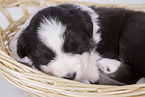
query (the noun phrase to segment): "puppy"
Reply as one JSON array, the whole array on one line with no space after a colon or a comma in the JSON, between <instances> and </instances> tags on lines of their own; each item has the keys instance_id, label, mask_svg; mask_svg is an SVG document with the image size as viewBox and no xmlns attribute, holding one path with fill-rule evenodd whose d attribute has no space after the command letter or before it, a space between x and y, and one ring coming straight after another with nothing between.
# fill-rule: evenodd
<instances>
[{"instance_id":1,"label":"puppy","mask_svg":"<svg viewBox=\"0 0 145 97\"><path fill-rule=\"evenodd\" d=\"M116 8L93 8L98 15L99 16L98 21L99 19L98 23L100 28L98 33L101 33L101 41L99 41L98 46L97 44L96 50L102 58L98 63L99 63L100 67L106 76L115 80L128 84L135 84L140 78L145 77L145 29L145 13L137 11L133 11L124 9Z\"/></svg>"},{"instance_id":2,"label":"puppy","mask_svg":"<svg viewBox=\"0 0 145 97\"><path fill-rule=\"evenodd\" d=\"M100 34L95 33L98 31L99 27L97 24L98 15L95 12L95 11L88 7L82 5L74 4L63 4L55 6L51 6L41 10L34 15L29 18L24 25L20 30L15 36L10 43L10 48L9 52L12 57L18 61L29 64L34 65L34 67L46 73L60 77L62 77L68 79L79 81L87 83L95 83L99 78L99 74L97 62L100 56L96 53L95 48L96 44L100 39Z\"/></svg>"},{"instance_id":3,"label":"puppy","mask_svg":"<svg viewBox=\"0 0 145 97\"><path fill-rule=\"evenodd\" d=\"M11 42L10 45L10 53L16 60L21 61L32 64L38 69L42 71L56 76L87 83L94 83L98 81L100 73L98 69L100 68L102 73L112 79L119 81L123 83L130 84L136 83L140 78L145 76L145 49L145 44L144 46L145 38L145 14L142 12L134 11L118 8L103 8L87 7L82 5L76 4L62 4L60 5L52 6L41 10L32 17L29 22L20 31L21 34L17 34ZM15 43L14 48L12 48L12 43ZM112 83L106 81L105 84L110 84ZM98 82L101 84L101 81Z\"/></svg>"}]
</instances>

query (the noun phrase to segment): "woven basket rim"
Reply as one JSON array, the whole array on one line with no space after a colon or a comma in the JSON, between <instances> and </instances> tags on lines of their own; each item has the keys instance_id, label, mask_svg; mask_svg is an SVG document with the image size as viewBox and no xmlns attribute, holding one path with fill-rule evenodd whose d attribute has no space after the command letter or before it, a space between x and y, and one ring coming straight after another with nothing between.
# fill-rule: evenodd
<instances>
[{"instance_id":1,"label":"woven basket rim","mask_svg":"<svg viewBox=\"0 0 145 97\"><path fill-rule=\"evenodd\" d=\"M145 83L141 84L137 84L121 86L103 85L94 85L86 84L74 81L56 77L47 75L46 74L36 70L18 62L11 58L8 54L8 45L10 41L14 35L9 35L14 32L18 32L19 28L18 27L24 23L26 19L30 16L26 7L27 6L31 6L38 7L42 8L46 6L51 5L63 3L78 3L83 4L88 6L92 6L93 5L97 7L103 6L106 7L121 7L130 9L135 10L145 11L145 4L102 4L87 2L80 2L68 0L1 0L0 3L0 9L9 22L9 26L5 29L0 28L0 74L11 83L20 88L37 96L44 97L48 97L48 95L53 97L57 96L61 97L77 97L75 96L82 97L94 97L98 96L103 97L109 96L118 97L124 96L122 97L129 96L145 96L144 92L145 90ZM24 16L18 20L14 21L11 16L7 9L7 8L11 8L9 7L19 7L23 10ZM7 41L7 43L4 42Z\"/></svg>"}]
</instances>

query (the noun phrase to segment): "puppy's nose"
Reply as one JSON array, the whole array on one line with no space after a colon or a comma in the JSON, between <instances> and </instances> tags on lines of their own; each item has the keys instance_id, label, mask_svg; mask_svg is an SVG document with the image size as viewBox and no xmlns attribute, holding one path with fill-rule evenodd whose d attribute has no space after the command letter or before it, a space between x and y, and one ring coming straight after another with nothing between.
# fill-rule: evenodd
<instances>
[{"instance_id":1,"label":"puppy's nose","mask_svg":"<svg viewBox=\"0 0 145 97\"><path fill-rule=\"evenodd\" d=\"M70 73L66 75L67 76L62 78L73 80L74 78L75 80L76 75L76 71L75 73Z\"/></svg>"}]
</instances>

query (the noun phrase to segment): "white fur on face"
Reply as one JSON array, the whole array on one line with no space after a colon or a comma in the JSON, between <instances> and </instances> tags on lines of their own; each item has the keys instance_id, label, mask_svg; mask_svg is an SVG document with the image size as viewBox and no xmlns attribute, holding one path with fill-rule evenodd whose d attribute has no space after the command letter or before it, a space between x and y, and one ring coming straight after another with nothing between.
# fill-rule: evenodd
<instances>
[{"instance_id":1,"label":"white fur on face","mask_svg":"<svg viewBox=\"0 0 145 97\"><path fill-rule=\"evenodd\" d=\"M41 41L49 48L54 52L55 52L56 56L55 59L50 62L46 65L43 65L43 63L40 67L43 71L49 74L50 73L56 76L61 77L66 77L67 74L72 73L70 74L76 73L76 76L74 80L80 81L88 83L89 81L93 82L97 81L99 77L98 69L97 65L96 67L97 62L96 58L98 55L92 51L93 52L89 53L86 52L80 55L81 54L77 54L65 53L62 51L62 47L64 43L64 39L63 35L65 31L66 27L65 25L61 25L63 24L57 20L52 19L48 20L45 18L43 19L45 19L43 23L40 24L40 29L39 27L38 35Z\"/></svg>"},{"instance_id":2,"label":"white fur on face","mask_svg":"<svg viewBox=\"0 0 145 97\"><path fill-rule=\"evenodd\" d=\"M57 54L61 53L62 52L61 49L63 45L64 41L63 36L64 31L65 33L66 27L67 26L62 25L62 23L55 19L49 19L49 20L45 18L43 19L43 23L41 23L38 31L38 35L41 41L53 51Z\"/></svg>"},{"instance_id":3,"label":"white fur on face","mask_svg":"<svg viewBox=\"0 0 145 97\"><path fill-rule=\"evenodd\" d=\"M96 57L97 53L96 55L93 51L90 55L90 53L84 53L81 55L78 54L74 55L68 54L62 52L62 54L56 56L56 58L50 62L47 66L45 65L41 65L40 68L45 72L49 74L50 73L56 76L60 77L64 77L68 74L71 73L72 75L75 71L76 75L76 76L74 80L89 83L89 81L94 82L98 80L99 78L99 73L98 68L96 64L97 64Z\"/></svg>"}]
</instances>

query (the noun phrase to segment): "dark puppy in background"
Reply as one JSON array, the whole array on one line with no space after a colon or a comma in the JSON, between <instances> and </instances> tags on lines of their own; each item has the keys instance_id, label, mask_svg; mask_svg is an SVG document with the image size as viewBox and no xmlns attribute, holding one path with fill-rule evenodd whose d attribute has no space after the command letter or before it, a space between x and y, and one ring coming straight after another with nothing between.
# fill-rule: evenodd
<instances>
[{"instance_id":1,"label":"dark puppy in background","mask_svg":"<svg viewBox=\"0 0 145 97\"><path fill-rule=\"evenodd\" d=\"M98 81L100 73L98 69L100 67L101 71L107 76L118 81L128 84L132 84L137 82L141 77L145 77L145 43L145 14L142 12L138 12L117 8L96 8L92 7L90 8L82 5L76 4L60 4L62 5L52 6L41 10L29 19L20 30L13 39L10 44L10 55L17 60L21 62L32 64L38 69L53 75L87 83L94 83ZM102 84L101 81L98 83Z\"/></svg>"},{"instance_id":2,"label":"dark puppy in background","mask_svg":"<svg viewBox=\"0 0 145 97\"><path fill-rule=\"evenodd\" d=\"M145 29L145 13L137 11L132 11L123 9L115 8L97 8L99 9L94 8L94 9L99 16L99 26L100 28L98 33L101 33L101 40L98 44L96 48L96 50L101 56L101 57L105 59L99 61L99 64L102 65L103 69L104 69L107 76L118 81L129 84L133 84L137 82L141 77L145 77ZM113 65L118 65L118 67L113 69Z\"/></svg>"}]
</instances>

